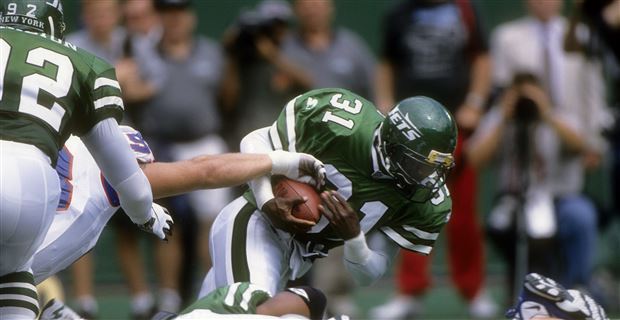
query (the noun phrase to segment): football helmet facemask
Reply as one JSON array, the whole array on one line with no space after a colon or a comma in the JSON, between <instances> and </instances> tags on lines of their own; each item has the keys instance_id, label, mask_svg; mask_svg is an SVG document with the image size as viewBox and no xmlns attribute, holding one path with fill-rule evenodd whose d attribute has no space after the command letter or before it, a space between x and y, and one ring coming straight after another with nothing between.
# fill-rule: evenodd
<instances>
[{"instance_id":1,"label":"football helmet facemask","mask_svg":"<svg viewBox=\"0 0 620 320\"><path fill-rule=\"evenodd\" d=\"M45 33L59 39L63 39L65 28L64 17L62 4L60 0L0 0L0 25L5 26L10 26L21 30Z\"/></svg>"},{"instance_id":2,"label":"football helmet facemask","mask_svg":"<svg viewBox=\"0 0 620 320\"><path fill-rule=\"evenodd\" d=\"M398 103L387 115L380 128L381 149L389 172L395 179L398 187L412 193L421 188L429 189L431 196L444 185L449 171L454 165L454 159L452 154L455 150L457 138L457 127L452 115L438 102L428 97L418 96L405 99Z\"/></svg>"}]
</instances>

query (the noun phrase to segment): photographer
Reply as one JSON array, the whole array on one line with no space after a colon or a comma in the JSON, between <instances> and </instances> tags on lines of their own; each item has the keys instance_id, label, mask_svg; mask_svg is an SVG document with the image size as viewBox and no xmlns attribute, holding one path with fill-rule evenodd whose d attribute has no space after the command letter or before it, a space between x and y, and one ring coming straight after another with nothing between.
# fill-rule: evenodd
<instances>
[{"instance_id":1,"label":"photographer","mask_svg":"<svg viewBox=\"0 0 620 320\"><path fill-rule=\"evenodd\" d=\"M528 74L517 74L510 85L502 92L497 104L484 116L480 125L469 142L467 156L473 165L480 168L495 157L498 169L497 190L497 201L489 217L488 228L494 241L509 263L510 279L514 279L516 264L515 242L519 234L526 234L529 245L528 272L541 271L550 274L556 272L557 278L567 286L588 285L595 248L596 232L596 211L590 200L581 194L583 183L583 169L580 159L585 143L581 135L577 117L567 109L552 105L550 98L535 76ZM518 220L523 221L523 228L517 230Z\"/></svg>"},{"instance_id":2,"label":"photographer","mask_svg":"<svg viewBox=\"0 0 620 320\"><path fill-rule=\"evenodd\" d=\"M292 97L312 87L312 81L302 68L291 61L282 53L281 46L289 31L289 23L292 18L292 10L287 2L275 0L264 0L255 8L242 12L233 25L225 32L223 40L226 56L221 100L228 117L227 125L233 127L228 137L231 148L238 148L238 142L248 132L256 128L269 125L279 112L282 105L286 104Z\"/></svg>"}]
</instances>

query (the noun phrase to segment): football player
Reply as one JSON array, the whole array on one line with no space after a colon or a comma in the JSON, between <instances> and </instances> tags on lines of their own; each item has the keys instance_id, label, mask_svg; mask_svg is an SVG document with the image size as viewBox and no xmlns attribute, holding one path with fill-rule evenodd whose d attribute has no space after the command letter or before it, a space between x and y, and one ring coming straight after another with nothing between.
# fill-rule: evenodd
<instances>
[{"instance_id":1,"label":"football player","mask_svg":"<svg viewBox=\"0 0 620 320\"><path fill-rule=\"evenodd\" d=\"M178 315L170 312L159 312L152 318L153 320L190 319L280 319L280 317L290 319L323 319L326 303L326 298L320 290L305 286L288 288L272 297L269 293L247 282L241 282L220 288L195 302ZM43 309L40 320L65 319L79 319L76 313L59 301L51 300ZM338 319L349 319L346 317L338 317Z\"/></svg>"},{"instance_id":2,"label":"football player","mask_svg":"<svg viewBox=\"0 0 620 320\"><path fill-rule=\"evenodd\" d=\"M57 166L57 171L61 181L62 191L56 214L42 244L35 253L32 267L36 285L54 274L66 268L94 247L104 227L119 207L118 195L102 175L95 161L79 138L71 137L66 143L60 154ZM131 127L121 126L126 142L130 147L151 185L154 198L166 197L200 189L225 187L238 185L256 177L267 174L277 174L319 185L323 182L324 169L321 162L310 155L277 151L266 154L229 154L202 156L188 160L169 163L154 162L154 157L148 145L140 133ZM295 203L304 202L301 198L285 200ZM166 211L161 207L154 204L155 210Z\"/></svg>"},{"instance_id":3,"label":"football player","mask_svg":"<svg viewBox=\"0 0 620 320\"><path fill-rule=\"evenodd\" d=\"M287 280L299 278L309 269L314 259L324 257L332 247L344 245L344 263L358 283L367 286L384 274L399 247L423 254L429 254L443 226L450 219L451 199L445 184L446 175L452 166L457 133L454 119L444 107L433 99L425 97L414 97L400 101L386 117L382 116L371 102L349 91L342 89L319 89L302 94L289 102L273 125L250 133L241 141L241 151L264 153L275 149L309 153L325 163L327 173L326 186L331 190L322 194L324 204L321 208L323 214L318 223L296 224L290 227L281 220L290 216L290 208L274 197L269 178L261 177L250 182L251 190L225 207L215 220L211 233L210 250L213 266L204 281L200 296L204 296L219 287L242 281L247 281L273 294L283 289ZM369 247L365 237L375 233L380 241Z\"/></svg>"},{"instance_id":4,"label":"football player","mask_svg":"<svg viewBox=\"0 0 620 320\"><path fill-rule=\"evenodd\" d=\"M123 105L120 88L112 66L68 42L62 40L64 29L63 12L60 0L0 0L0 219L0 285L3 293L0 297L0 317L9 319L34 318L38 312L37 294L30 269L33 254L40 245L53 218L60 197L60 183L54 167L57 161L59 151L71 133L80 136L102 170L106 178L118 193L120 204L139 227L164 239L170 231L171 218L164 211L152 208L152 195L147 179L139 168L131 151L127 146L117 123L122 117Z\"/></svg>"},{"instance_id":5,"label":"football player","mask_svg":"<svg viewBox=\"0 0 620 320\"><path fill-rule=\"evenodd\" d=\"M523 288L516 306L508 310L505 317L515 320L555 320L559 319L570 320L604 320L609 319L604 310L597 302L588 295L574 289L566 289L554 280L535 273L531 273L526 276L524 281Z\"/></svg>"}]
</instances>

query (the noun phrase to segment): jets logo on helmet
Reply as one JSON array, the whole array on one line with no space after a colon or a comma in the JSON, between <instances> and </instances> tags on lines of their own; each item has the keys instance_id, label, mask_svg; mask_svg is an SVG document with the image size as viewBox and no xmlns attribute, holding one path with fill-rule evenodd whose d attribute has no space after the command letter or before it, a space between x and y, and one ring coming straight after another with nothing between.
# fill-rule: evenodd
<instances>
[{"instance_id":1,"label":"jets logo on helmet","mask_svg":"<svg viewBox=\"0 0 620 320\"><path fill-rule=\"evenodd\" d=\"M414 192L420 189L426 189L430 191L425 198L429 198L445 184L447 174L454 164L453 153L456 146L457 133L456 124L452 116L439 102L427 97L412 97L399 102L388 115L381 125L380 131L381 149L389 172L396 181L397 186L408 192Z\"/></svg>"},{"instance_id":2,"label":"jets logo on helmet","mask_svg":"<svg viewBox=\"0 0 620 320\"><path fill-rule=\"evenodd\" d=\"M21 30L45 33L58 39L62 39L64 33L65 27L62 4L59 0L0 0L0 25L13 27Z\"/></svg>"},{"instance_id":3,"label":"jets logo on helmet","mask_svg":"<svg viewBox=\"0 0 620 320\"><path fill-rule=\"evenodd\" d=\"M410 120L408 114L403 115L400 111L399 107L397 106L387 115L390 119L402 133L405 137L411 141L422 136L419 130Z\"/></svg>"}]
</instances>

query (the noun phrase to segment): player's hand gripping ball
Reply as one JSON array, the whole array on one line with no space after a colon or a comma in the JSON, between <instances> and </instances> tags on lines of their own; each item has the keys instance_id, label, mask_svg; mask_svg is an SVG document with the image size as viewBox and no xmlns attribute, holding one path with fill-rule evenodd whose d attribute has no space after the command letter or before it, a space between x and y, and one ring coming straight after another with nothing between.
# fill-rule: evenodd
<instances>
[{"instance_id":1,"label":"player's hand gripping ball","mask_svg":"<svg viewBox=\"0 0 620 320\"><path fill-rule=\"evenodd\" d=\"M277 182L274 187L274 195L277 197L287 198L300 197L305 197L308 201L298 204L293 208L292 213L296 218L307 220L317 223L321 216L318 206L321 202L320 196L315 189L311 185L286 178L283 178Z\"/></svg>"}]
</instances>

